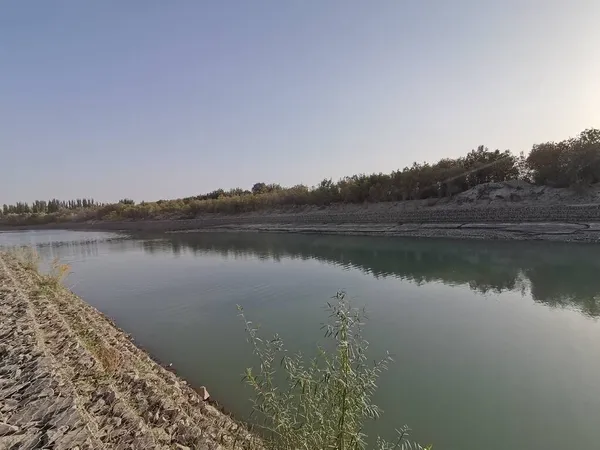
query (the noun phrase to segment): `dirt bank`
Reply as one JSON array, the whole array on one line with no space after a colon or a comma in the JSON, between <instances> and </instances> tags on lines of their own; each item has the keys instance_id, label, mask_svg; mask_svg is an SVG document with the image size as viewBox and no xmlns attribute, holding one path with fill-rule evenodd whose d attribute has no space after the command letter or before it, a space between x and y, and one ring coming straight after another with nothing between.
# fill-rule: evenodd
<instances>
[{"instance_id":1,"label":"dirt bank","mask_svg":"<svg viewBox=\"0 0 600 450\"><path fill-rule=\"evenodd\" d=\"M255 447L247 430L206 402L182 380L153 361L132 343L128 336L116 327L100 313L64 288L21 263L12 255L0 252L0 449L26 449L51 448L55 450L70 449L226 449Z\"/></svg>"}]
</instances>

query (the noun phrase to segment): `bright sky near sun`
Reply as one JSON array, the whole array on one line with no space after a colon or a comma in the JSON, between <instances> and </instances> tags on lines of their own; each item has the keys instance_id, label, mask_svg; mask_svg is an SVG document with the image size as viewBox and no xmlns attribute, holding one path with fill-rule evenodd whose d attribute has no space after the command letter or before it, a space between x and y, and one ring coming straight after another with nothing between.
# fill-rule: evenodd
<instances>
[{"instance_id":1,"label":"bright sky near sun","mask_svg":"<svg viewBox=\"0 0 600 450\"><path fill-rule=\"evenodd\" d=\"M93 2L21 0L1 3L0 14L0 204L37 199L91 197L104 202L126 197L144 201L195 195L219 188L250 187L256 182L312 185L325 178L396 170L417 161L434 161L445 156L459 156L481 144L494 148L528 151L534 143L574 136L585 128L600 127L600 0L444 1L402 0L212 1L105 0Z\"/></svg>"}]
</instances>

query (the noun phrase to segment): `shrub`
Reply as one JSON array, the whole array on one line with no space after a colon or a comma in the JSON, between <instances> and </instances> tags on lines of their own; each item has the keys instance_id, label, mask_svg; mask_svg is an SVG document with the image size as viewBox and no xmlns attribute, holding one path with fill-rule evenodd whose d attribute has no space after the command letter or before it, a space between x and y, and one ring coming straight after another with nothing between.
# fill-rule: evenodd
<instances>
[{"instance_id":1,"label":"shrub","mask_svg":"<svg viewBox=\"0 0 600 450\"><path fill-rule=\"evenodd\" d=\"M369 364L366 353L369 344L362 338L363 312L351 307L344 293L338 293L328 307L330 314L329 321L324 327L326 336L334 341L334 349L329 353L323 348L318 348L318 355L306 363L301 354L291 355L285 351L282 340L279 336L266 340L259 337L257 329L245 317L241 308L240 313L245 323L249 341L260 362L258 373L248 368L244 379L254 390L253 408L259 427L263 432L265 447L272 450L320 449L355 450L367 448L366 436L363 430L366 421L379 417L381 411L370 399L376 388L376 381L391 359L388 354L383 360ZM383 450L392 449L424 449L408 440L408 428L402 427L393 443L377 438L376 448Z\"/></svg>"}]
</instances>

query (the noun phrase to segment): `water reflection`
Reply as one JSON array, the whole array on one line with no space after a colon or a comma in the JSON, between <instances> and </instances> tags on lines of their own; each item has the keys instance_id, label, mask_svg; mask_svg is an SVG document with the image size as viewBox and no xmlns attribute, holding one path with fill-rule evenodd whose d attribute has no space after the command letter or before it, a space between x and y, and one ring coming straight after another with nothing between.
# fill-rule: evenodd
<instances>
[{"instance_id":1,"label":"water reflection","mask_svg":"<svg viewBox=\"0 0 600 450\"><path fill-rule=\"evenodd\" d=\"M115 233L93 232L81 232L61 230L40 230L42 231L5 232L0 233L0 248L23 247L33 246L43 260L50 260L55 258L74 257L78 259L82 259L99 255L99 246L109 243L125 242L130 236Z\"/></svg>"},{"instance_id":2,"label":"water reflection","mask_svg":"<svg viewBox=\"0 0 600 450\"><path fill-rule=\"evenodd\" d=\"M168 238L140 240L141 247L148 253L171 252L176 255L189 251L195 254L219 254L224 258L293 259L316 259L347 268L356 268L375 277L396 277L416 283L439 282L450 285L465 285L480 293L511 291L529 292L534 300L555 307L571 307L593 317L600 315L600 247L591 245L531 242L493 242L446 240L422 240L390 238L230 233L189 233L172 235Z\"/></svg>"},{"instance_id":3,"label":"water reflection","mask_svg":"<svg viewBox=\"0 0 600 450\"><path fill-rule=\"evenodd\" d=\"M537 242L508 242L408 239L393 238L244 233L187 233L167 235L139 235L132 238L112 233L54 231L30 233L1 233L0 246L23 245L35 245L43 259L61 258L70 262L100 255L103 249L120 252L141 249L148 255L169 253L177 256L190 252L196 255L217 255L230 259L253 259L279 261L283 259L318 260L347 269L354 268L378 278L395 277L418 284L437 282L449 285L462 285L480 293L515 291L529 294L535 301L554 307L574 308L591 317L598 317L600 313L600 247L595 245Z\"/></svg>"}]
</instances>

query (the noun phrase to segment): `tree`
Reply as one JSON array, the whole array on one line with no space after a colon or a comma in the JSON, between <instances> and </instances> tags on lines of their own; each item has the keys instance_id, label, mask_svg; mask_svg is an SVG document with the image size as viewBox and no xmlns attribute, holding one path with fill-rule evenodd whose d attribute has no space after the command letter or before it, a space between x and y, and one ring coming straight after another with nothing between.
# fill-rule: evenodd
<instances>
[{"instance_id":1,"label":"tree","mask_svg":"<svg viewBox=\"0 0 600 450\"><path fill-rule=\"evenodd\" d=\"M582 185L594 183L600 181L600 130L594 129L590 129L584 131L575 139L569 141L568 148L562 154L561 163L565 168L568 179L569 185Z\"/></svg>"},{"instance_id":2,"label":"tree","mask_svg":"<svg viewBox=\"0 0 600 450\"><path fill-rule=\"evenodd\" d=\"M504 181L518 177L518 169L516 165L516 158L507 150L502 152L499 150L491 151L486 147L480 145L477 149L470 152L465 159L465 169L469 172L467 175L467 181L471 187L484 183Z\"/></svg>"},{"instance_id":3,"label":"tree","mask_svg":"<svg viewBox=\"0 0 600 450\"><path fill-rule=\"evenodd\" d=\"M564 141L561 143L548 142L534 145L527 159L527 163L531 170L533 179L536 184L546 185L561 186L566 184L566 178L562 172L561 167L562 154L567 146Z\"/></svg>"},{"instance_id":4,"label":"tree","mask_svg":"<svg viewBox=\"0 0 600 450\"><path fill-rule=\"evenodd\" d=\"M267 193L278 192L283 190L282 186L278 184L274 183L271 183L271 184L266 185L265 189Z\"/></svg>"},{"instance_id":5,"label":"tree","mask_svg":"<svg viewBox=\"0 0 600 450\"><path fill-rule=\"evenodd\" d=\"M259 194L265 193L267 190L267 186L265 183L259 182L260 183L255 183L252 188L252 193L256 195Z\"/></svg>"}]
</instances>

